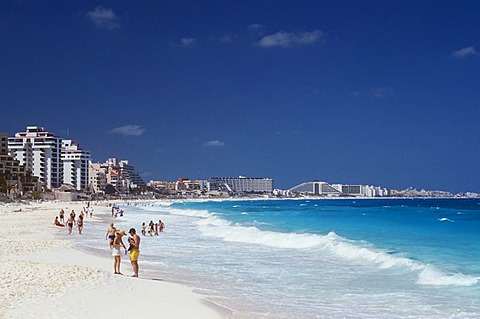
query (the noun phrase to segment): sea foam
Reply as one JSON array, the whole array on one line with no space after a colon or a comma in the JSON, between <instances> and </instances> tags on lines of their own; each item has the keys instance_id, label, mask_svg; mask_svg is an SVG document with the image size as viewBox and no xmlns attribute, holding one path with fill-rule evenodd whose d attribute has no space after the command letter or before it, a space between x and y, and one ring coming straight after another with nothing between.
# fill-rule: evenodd
<instances>
[{"instance_id":1,"label":"sea foam","mask_svg":"<svg viewBox=\"0 0 480 319\"><path fill-rule=\"evenodd\" d=\"M451 273L445 272L433 266L396 254L392 254L386 251L375 247L369 243L350 240L338 235L332 231L325 235L305 233L285 233L259 229L253 226L245 226L237 223L233 223L205 210L184 209L168 208L170 214L194 217L199 218L196 222L198 229L203 235L220 239L225 241L256 245L262 245L282 249L309 249L320 250L330 255L334 255L347 262L365 265L374 265L380 269L400 268L405 271L417 273L417 284L421 285L454 286L471 286L480 282L480 278L458 273Z\"/></svg>"}]
</instances>

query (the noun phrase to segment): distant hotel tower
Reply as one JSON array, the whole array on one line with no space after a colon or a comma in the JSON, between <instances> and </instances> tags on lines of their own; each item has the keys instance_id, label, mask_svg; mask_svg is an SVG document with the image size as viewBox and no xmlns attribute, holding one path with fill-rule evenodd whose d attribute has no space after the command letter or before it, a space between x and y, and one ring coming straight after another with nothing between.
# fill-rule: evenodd
<instances>
[{"instance_id":1,"label":"distant hotel tower","mask_svg":"<svg viewBox=\"0 0 480 319\"><path fill-rule=\"evenodd\" d=\"M62 182L62 171L61 154L62 140L52 133L46 132L43 127L33 126L28 126L25 132L17 132L14 137L9 138L8 143L10 154L20 162L20 165L24 165L27 170L31 170L34 175L39 177L41 182L46 188L51 189L60 187Z\"/></svg>"},{"instance_id":2,"label":"distant hotel tower","mask_svg":"<svg viewBox=\"0 0 480 319\"><path fill-rule=\"evenodd\" d=\"M68 184L74 186L78 190L84 190L88 188L89 184L89 170L90 152L88 151L81 150L78 143L74 141L70 140L63 140L62 143L61 158L63 166L63 183Z\"/></svg>"},{"instance_id":3,"label":"distant hotel tower","mask_svg":"<svg viewBox=\"0 0 480 319\"><path fill-rule=\"evenodd\" d=\"M222 188L226 188L230 192L247 192L270 193L273 191L273 179L267 178L253 178L240 176L238 177L212 177L208 180L210 185L209 190L217 190Z\"/></svg>"}]
</instances>

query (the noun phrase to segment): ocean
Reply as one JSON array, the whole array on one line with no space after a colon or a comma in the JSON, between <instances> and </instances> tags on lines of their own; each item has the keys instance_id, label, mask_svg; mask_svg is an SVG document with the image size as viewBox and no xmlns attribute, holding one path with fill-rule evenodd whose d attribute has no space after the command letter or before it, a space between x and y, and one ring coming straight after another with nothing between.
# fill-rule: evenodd
<instances>
[{"instance_id":1,"label":"ocean","mask_svg":"<svg viewBox=\"0 0 480 319\"><path fill-rule=\"evenodd\" d=\"M165 231L158 236L142 237L140 262L140 277L177 282L192 287L212 302L232 310L231 318L417 318L480 318L480 199L302 199L298 200L265 200L160 202L156 203L121 205L126 215L115 220L116 227L128 230L132 226L140 232L142 223L161 219L166 225ZM80 241L81 248L110 257L105 235L108 225L90 225L87 218L84 240ZM157 306L152 297L152 307Z\"/></svg>"}]
</instances>

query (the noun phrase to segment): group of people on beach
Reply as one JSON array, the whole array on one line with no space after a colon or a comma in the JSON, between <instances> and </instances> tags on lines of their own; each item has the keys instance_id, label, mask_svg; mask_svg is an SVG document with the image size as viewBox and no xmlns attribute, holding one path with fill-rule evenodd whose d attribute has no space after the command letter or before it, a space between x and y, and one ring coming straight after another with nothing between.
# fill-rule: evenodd
<instances>
[{"instance_id":1,"label":"group of people on beach","mask_svg":"<svg viewBox=\"0 0 480 319\"><path fill-rule=\"evenodd\" d=\"M159 234L159 232L163 232L165 227L165 224L161 221L163 220L159 220L158 223L154 223L153 220L151 220L148 226L148 234L151 236L158 236ZM146 236L147 228L145 221L143 224L142 222L142 230L141 232L143 236Z\"/></svg>"},{"instance_id":2,"label":"group of people on beach","mask_svg":"<svg viewBox=\"0 0 480 319\"><path fill-rule=\"evenodd\" d=\"M111 209L112 217L118 217L119 214L121 218L122 216L123 218L124 211L121 209L120 208L117 204L114 204L110 206L112 207Z\"/></svg>"},{"instance_id":3,"label":"group of people on beach","mask_svg":"<svg viewBox=\"0 0 480 319\"><path fill-rule=\"evenodd\" d=\"M109 240L109 244L114 260L114 274L123 275L120 270L122 253L121 250L123 247L125 255L129 254L131 264L134 273L131 277L138 277L139 268L138 261L140 250L140 239L134 227L128 231L129 236L127 240L129 247L127 248L123 241L123 237L127 235L126 231L118 229L111 222L106 234L106 240ZM84 206L82 211L77 215L73 208L67 218L66 217L65 209L61 209L59 213L55 218L54 225L61 227L68 227L68 234L72 234L74 226L77 226L80 236L83 232L84 218L89 216L93 217L93 210L88 202L86 209ZM164 231L165 225L160 219L157 224L151 220L148 226L148 232L150 236L158 236L158 233ZM117 217L119 212L123 216L123 211L116 205L111 205L112 209L112 216ZM146 236L146 232L147 226L143 223L141 232L143 236Z\"/></svg>"},{"instance_id":4,"label":"group of people on beach","mask_svg":"<svg viewBox=\"0 0 480 319\"><path fill-rule=\"evenodd\" d=\"M69 234L72 234L73 228L75 224L76 224L79 234L81 235L83 231L83 225L85 216L88 216L89 212L91 218L93 214L93 210L85 210L88 213L84 213L84 210L82 210L79 215L77 219L75 219L76 215L75 211L73 209L71 212L65 224L65 210L61 209L58 216L55 217L54 225L56 226L63 227L67 226Z\"/></svg>"},{"instance_id":5,"label":"group of people on beach","mask_svg":"<svg viewBox=\"0 0 480 319\"><path fill-rule=\"evenodd\" d=\"M106 233L106 238L110 243L110 248L112 251L112 255L114 258L114 274L124 275L120 272L121 258L121 248L123 247L125 251L125 256L129 251L131 264L134 273L131 277L138 277L139 266L138 265L138 260L140 252L140 237L136 233L135 228L130 228L129 232L130 236L127 240L129 244L128 250L123 242L123 237L127 233L123 230L117 230L114 225L112 222Z\"/></svg>"}]
</instances>

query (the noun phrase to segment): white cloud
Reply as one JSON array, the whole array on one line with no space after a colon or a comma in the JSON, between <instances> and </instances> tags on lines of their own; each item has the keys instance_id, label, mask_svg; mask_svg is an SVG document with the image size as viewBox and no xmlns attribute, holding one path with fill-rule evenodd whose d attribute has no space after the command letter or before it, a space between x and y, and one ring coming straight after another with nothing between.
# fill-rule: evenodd
<instances>
[{"instance_id":1,"label":"white cloud","mask_svg":"<svg viewBox=\"0 0 480 319\"><path fill-rule=\"evenodd\" d=\"M145 131L141 126L137 125L126 125L124 126L118 127L113 129L109 131L109 133L114 134L118 134L128 136L138 136L142 135Z\"/></svg>"},{"instance_id":2,"label":"white cloud","mask_svg":"<svg viewBox=\"0 0 480 319\"><path fill-rule=\"evenodd\" d=\"M470 46L452 52L452 56L456 57L457 58L464 58L471 55L478 55L479 53L475 50L474 46Z\"/></svg>"},{"instance_id":3,"label":"white cloud","mask_svg":"<svg viewBox=\"0 0 480 319\"><path fill-rule=\"evenodd\" d=\"M87 17L96 27L101 29L112 30L120 28L119 19L115 14L112 9L106 8L100 5L94 8L94 10L87 13Z\"/></svg>"},{"instance_id":4,"label":"white cloud","mask_svg":"<svg viewBox=\"0 0 480 319\"><path fill-rule=\"evenodd\" d=\"M249 31L252 32L262 34L264 33L264 28L265 26L261 24L252 24L248 26Z\"/></svg>"},{"instance_id":5,"label":"white cloud","mask_svg":"<svg viewBox=\"0 0 480 319\"><path fill-rule=\"evenodd\" d=\"M203 146L208 147L221 147L225 146L225 143L221 141L217 140L213 140L209 141L203 144Z\"/></svg>"},{"instance_id":6,"label":"white cloud","mask_svg":"<svg viewBox=\"0 0 480 319\"><path fill-rule=\"evenodd\" d=\"M379 87L377 88L373 88L372 91L372 95L377 98L383 98L388 97L393 95L393 91L391 88L385 87Z\"/></svg>"},{"instance_id":7,"label":"white cloud","mask_svg":"<svg viewBox=\"0 0 480 319\"><path fill-rule=\"evenodd\" d=\"M220 42L223 43L229 43L233 41L234 39L238 37L238 35L234 34L226 34L220 37Z\"/></svg>"},{"instance_id":8,"label":"white cloud","mask_svg":"<svg viewBox=\"0 0 480 319\"><path fill-rule=\"evenodd\" d=\"M275 47L282 47L287 48L296 45L305 45L312 44L319 41L325 37L324 32L317 30L309 32L287 32L281 31L264 37L256 44L264 48Z\"/></svg>"},{"instance_id":9,"label":"white cloud","mask_svg":"<svg viewBox=\"0 0 480 319\"><path fill-rule=\"evenodd\" d=\"M180 44L177 46L186 48L194 46L197 42L197 39L192 37L184 37L180 39Z\"/></svg>"}]
</instances>

